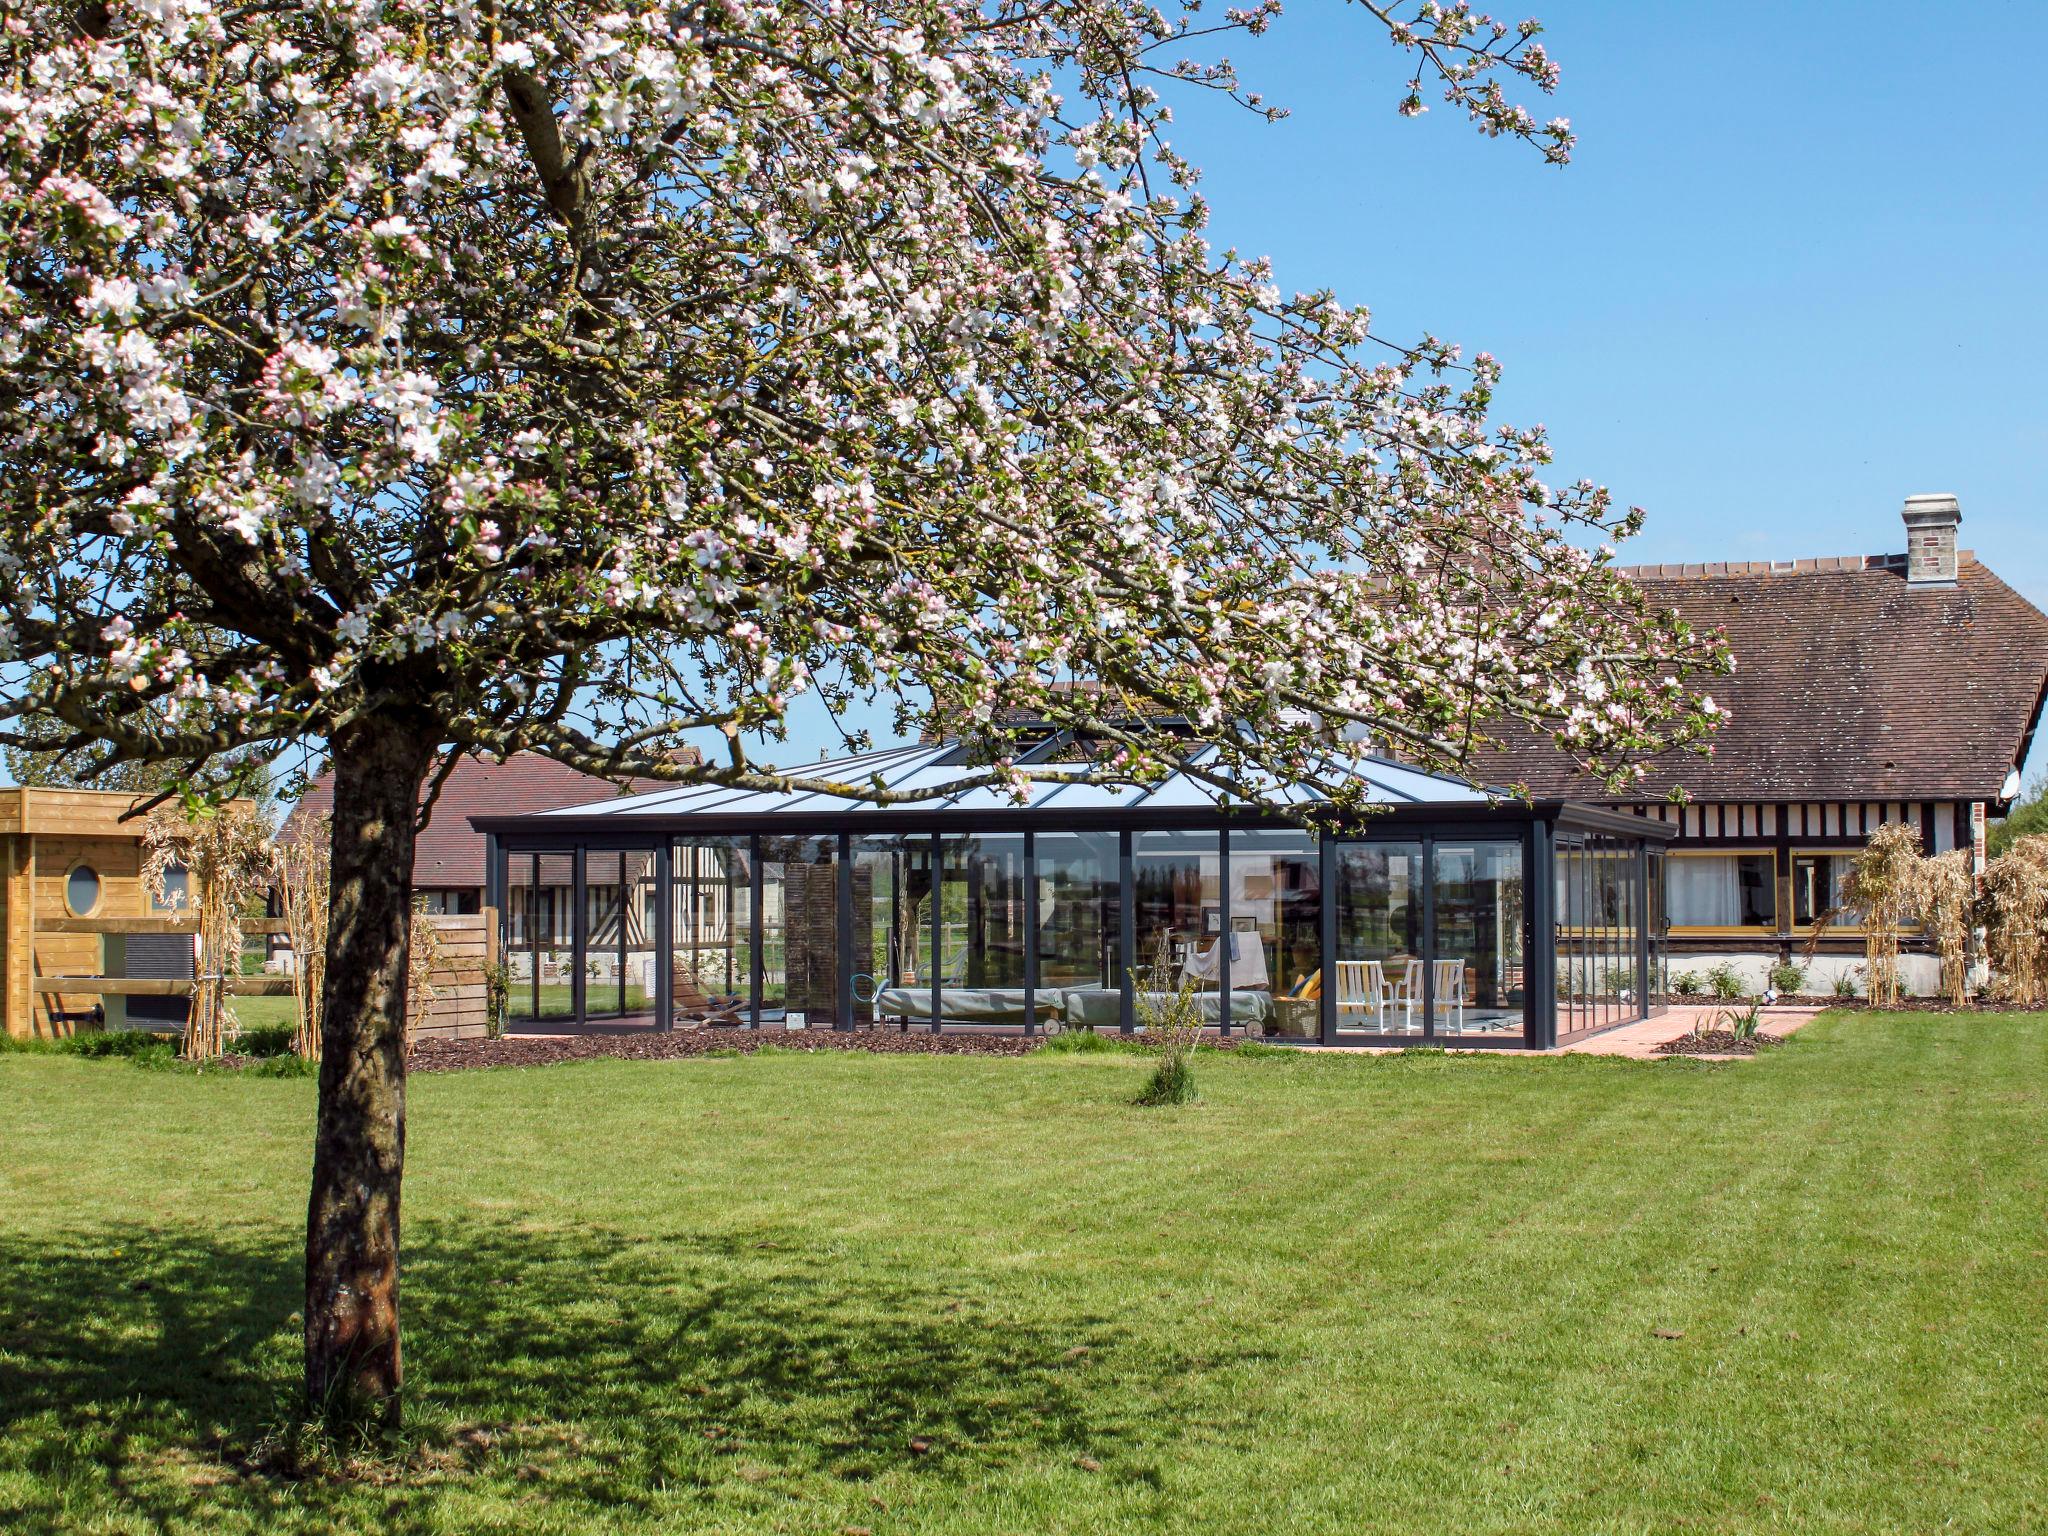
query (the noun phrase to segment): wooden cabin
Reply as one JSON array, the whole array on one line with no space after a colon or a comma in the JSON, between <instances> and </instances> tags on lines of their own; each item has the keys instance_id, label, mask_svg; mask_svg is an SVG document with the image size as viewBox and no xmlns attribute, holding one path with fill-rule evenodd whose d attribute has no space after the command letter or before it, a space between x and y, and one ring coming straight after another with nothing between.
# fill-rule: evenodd
<instances>
[{"instance_id":1,"label":"wooden cabin","mask_svg":"<svg viewBox=\"0 0 2048 1536\"><path fill-rule=\"evenodd\" d=\"M168 915L152 900L141 878L143 817L131 814L147 800L131 793L58 788L0 788L0 954L4 957L4 1021L9 1036L50 1037L127 1021L127 997L88 992L41 991L51 977L129 977L129 943ZM155 966L144 965L173 981L180 956L185 977L190 977L190 940L183 935L147 935L161 953Z\"/></svg>"}]
</instances>

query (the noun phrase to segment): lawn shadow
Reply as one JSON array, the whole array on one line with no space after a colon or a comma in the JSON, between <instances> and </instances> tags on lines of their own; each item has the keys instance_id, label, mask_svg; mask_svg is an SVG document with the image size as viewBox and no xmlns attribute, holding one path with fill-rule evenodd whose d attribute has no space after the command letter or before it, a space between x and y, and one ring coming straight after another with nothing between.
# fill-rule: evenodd
<instances>
[{"instance_id":1,"label":"lawn shadow","mask_svg":"<svg viewBox=\"0 0 2048 1536\"><path fill-rule=\"evenodd\" d=\"M164 1526L236 1512L255 1525L288 1506L294 1527L348 1526L372 1498L379 1526L393 1532L446 1528L437 1501L449 1480L475 1479L559 1512L669 1512L744 1480L752 1491L856 1489L890 1474L958 1483L1015 1460L1070 1462L1130 1437L1134 1405L1167 1393L1190 1365L1148 1351L1142 1363L1121 1359L1114 1322L1099 1316L1016 1321L995 1283L961 1275L935 1295L921 1272L777 1241L579 1231L568 1235L438 1222L409 1231L404 1286L408 1360L408 1447L363 1477L293 1480L257 1452L291 1416L298 1359L299 1258L294 1248L226 1231L175 1238L143 1228L89 1230L40 1244L0 1235L0 1470L27 1473L27 1499L0 1497L0 1526L26 1528L120 1515Z\"/></svg>"}]
</instances>

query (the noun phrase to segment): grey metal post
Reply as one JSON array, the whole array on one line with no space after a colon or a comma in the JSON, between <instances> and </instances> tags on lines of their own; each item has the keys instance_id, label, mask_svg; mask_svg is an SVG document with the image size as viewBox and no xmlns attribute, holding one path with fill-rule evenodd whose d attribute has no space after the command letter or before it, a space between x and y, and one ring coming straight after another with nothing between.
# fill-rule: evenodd
<instances>
[{"instance_id":1,"label":"grey metal post","mask_svg":"<svg viewBox=\"0 0 2048 1536\"><path fill-rule=\"evenodd\" d=\"M1337 1013L1334 964L1337 941L1335 843L1327 832L1320 832L1318 841L1320 974L1320 1028L1322 1044L1336 1044Z\"/></svg>"},{"instance_id":2,"label":"grey metal post","mask_svg":"<svg viewBox=\"0 0 2048 1536\"><path fill-rule=\"evenodd\" d=\"M671 842L665 838L657 847L655 865L656 887L655 966L655 1027L665 1031L673 1029L674 924L672 907L674 886Z\"/></svg>"},{"instance_id":3,"label":"grey metal post","mask_svg":"<svg viewBox=\"0 0 2048 1536\"><path fill-rule=\"evenodd\" d=\"M1119 831L1119 1030L1128 1035L1135 1031L1136 944L1133 834L1128 828Z\"/></svg>"},{"instance_id":4,"label":"grey metal post","mask_svg":"<svg viewBox=\"0 0 2048 1536\"><path fill-rule=\"evenodd\" d=\"M1557 1042L1556 969L1558 959L1557 920L1554 908L1554 843L1551 823L1532 819L1526 836L1527 868L1526 884L1528 937L1525 952L1525 1043L1532 1049L1552 1049Z\"/></svg>"},{"instance_id":5,"label":"grey metal post","mask_svg":"<svg viewBox=\"0 0 2048 1536\"><path fill-rule=\"evenodd\" d=\"M834 1029L849 1032L854 1028L853 1008L854 942L853 909L854 889L850 833L841 831L837 839L836 985Z\"/></svg>"},{"instance_id":6,"label":"grey metal post","mask_svg":"<svg viewBox=\"0 0 2048 1536\"><path fill-rule=\"evenodd\" d=\"M1035 832L1027 830L1023 835L1024 927L1024 950L1025 1032L1027 1036L1036 1034L1036 995L1039 966L1039 911L1036 863Z\"/></svg>"},{"instance_id":7,"label":"grey metal post","mask_svg":"<svg viewBox=\"0 0 2048 1536\"><path fill-rule=\"evenodd\" d=\"M930 1033L941 1033L941 967L943 951L941 912L943 884L942 875L942 835L934 831L930 838L930 894L929 898L931 939L929 992L931 1001Z\"/></svg>"},{"instance_id":8,"label":"grey metal post","mask_svg":"<svg viewBox=\"0 0 2048 1536\"><path fill-rule=\"evenodd\" d=\"M587 945L587 848L578 842L572 855L572 909L571 918L572 964L571 996L573 1020L579 1027L587 1024L585 973Z\"/></svg>"},{"instance_id":9,"label":"grey metal post","mask_svg":"<svg viewBox=\"0 0 2048 1536\"><path fill-rule=\"evenodd\" d=\"M1639 1018L1648 1018L1651 1012L1650 913L1648 856L1646 843L1637 842L1634 861L1637 879L1636 924L1636 956L1638 979L1637 998Z\"/></svg>"},{"instance_id":10,"label":"grey metal post","mask_svg":"<svg viewBox=\"0 0 2048 1536\"><path fill-rule=\"evenodd\" d=\"M764 924L764 876L761 839L758 833L749 836L750 883L749 1027L757 1031L761 1028L764 993L764 959L763 946Z\"/></svg>"},{"instance_id":11,"label":"grey metal post","mask_svg":"<svg viewBox=\"0 0 2048 1536\"><path fill-rule=\"evenodd\" d=\"M1221 1038L1228 1038L1231 1032L1232 974L1232 951L1234 943L1234 930L1231 908L1230 861L1230 842L1228 828L1221 828L1218 833L1220 927L1218 956L1219 1031Z\"/></svg>"},{"instance_id":12,"label":"grey metal post","mask_svg":"<svg viewBox=\"0 0 2048 1536\"><path fill-rule=\"evenodd\" d=\"M1426 834L1420 839L1421 855L1419 876L1421 884L1422 906L1421 948L1423 961L1424 1038L1435 1039L1436 1027L1434 1009L1436 944L1435 936L1435 839L1433 834Z\"/></svg>"},{"instance_id":13,"label":"grey metal post","mask_svg":"<svg viewBox=\"0 0 2048 1536\"><path fill-rule=\"evenodd\" d=\"M484 838L485 854L485 883L483 897L485 906L498 911L500 927L499 946L502 955L504 938L503 921L503 856L497 834L486 833Z\"/></svg>"}]
</instances>

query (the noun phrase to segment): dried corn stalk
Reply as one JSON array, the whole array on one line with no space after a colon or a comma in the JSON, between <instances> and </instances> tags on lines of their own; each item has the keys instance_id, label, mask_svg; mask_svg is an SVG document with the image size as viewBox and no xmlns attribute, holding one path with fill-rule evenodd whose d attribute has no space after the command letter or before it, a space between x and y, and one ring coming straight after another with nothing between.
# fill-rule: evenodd
<instances>
[{"instance_id":1,"label":"dried corn stalk","mask_svg":"<svg viewBox=\"0 0 2048 1536\"><path fill-rule=\"evenodd\" d=\"M1976 883L1972 853L1966 848L1919 861L1913 903L1924 930L1939 954L1942 994L1949 1003L1958 1007L1966 1005L1970 938L1976 906Z\"/></svg>"},{"instance_id":2,"label":"dried corn stalk","mask_svg":"<svg viewBox=\"0 0 2048 1536\"><path fill-rule=\"evenodd\" d=\"M2003 993L2021 1006L2038 1007L2048 1003L2048 836L2037 835L2018 838L2006 853L1989 864L1985 875L1981 909L1985 925L1988 955Z\"/></svg>"},{"instance_id":3,"label":"dried corn stalk","mask_svg":"<svg viewBox=\"0 0 2048 1536\"><path fill-rule=\"evenodd\" d=\"M293 954L297 1023L294 1040L294 1052L311 1061L320 1059L323 1037L322 1017L331 877L331 818L323 815L297 820L275 847L276 880Z\"/></svg>"},{"instance_id":4,"label":"dried corn stalk","mask_svg":"<svg viewBox=\"0 0 2048 1536\"><path fill-rule=\"evenodd\" d=\"M1863 917L1869 997L1872 1007L1897 1007L1900 993L1898 967L1900 929L1912 907L1922 860L1920 834L1907 823L1889 823L1872 834L1855 856L1844 889L1845 903Z\"/></svg>"},{"instance_id":5,"label":"dried corn stalk","mask_svg":"<svg viewBox=\"0 0 2048 1536\"><path fill-rule=\"evenodd\" d=\"M1817 915L1805 947L1805 957L1811 961L1825 932L1838 920L1860 917L1865 941L1867 994L1872 1007L1895 1007L1899 999L1898 957L1900 929L1914 906L1920 882L1920 834L1907 823L1889 823L1879 828L1855 854L1843 887L1841 904Z\"/></svg>"},{"instance_id":6,"label":"dried corn stalk","mask_svg":"<svg viewBox=\"0 0 2048 1536\"><path fill-rule=\"evenodd\" d=\"M243 939L242 910L247 902L265 889L273 865L269 828L260 813L246 804L233 804L190 816L180 807L166 806L153 814L145 825L143 879L156 903L174 911L190 902L198 918L198 951L182 1054L193 1060L220 1057L234 1016L228 1000L230 979L239 974ZM170 885L170 874L181 868L187 874L183 892Z\"/></svg>"}]
</instances>

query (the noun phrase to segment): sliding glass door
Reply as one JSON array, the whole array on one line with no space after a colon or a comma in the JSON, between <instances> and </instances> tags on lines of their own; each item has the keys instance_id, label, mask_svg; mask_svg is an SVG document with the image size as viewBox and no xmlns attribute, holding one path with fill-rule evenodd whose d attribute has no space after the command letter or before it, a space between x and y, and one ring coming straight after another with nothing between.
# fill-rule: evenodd
<instances>
[{"instance_id":1,"label":"sliding glass door","mask_svg":"<svg viewBox=\"0 0 2048 1536\"><path fill-rule=\"evenodd\" d=\"M1519 1043L1524 1039L1527 997L1524 851L1521 839L1428 836L1339 842L1335 846L1336 952L1331 969L1336 1037Z\"/></svg>"}]
</instances>

